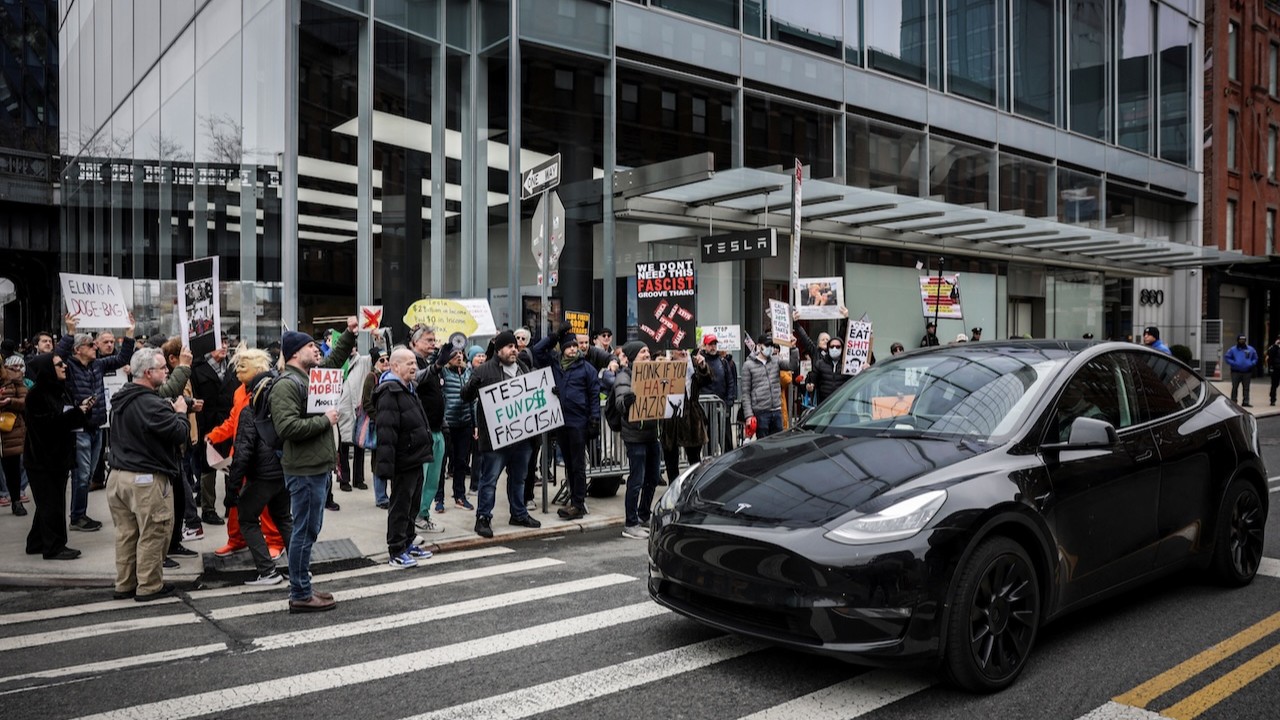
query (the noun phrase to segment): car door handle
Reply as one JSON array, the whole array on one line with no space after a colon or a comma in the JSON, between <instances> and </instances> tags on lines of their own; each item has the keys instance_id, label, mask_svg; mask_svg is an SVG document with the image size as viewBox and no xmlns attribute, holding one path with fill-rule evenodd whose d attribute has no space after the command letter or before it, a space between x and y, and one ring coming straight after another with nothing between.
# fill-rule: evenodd
<instances>
[{"instance_id":1,"label":"car door handle","mask_svg":"<svg viewBox=\"0 0 1280 720\"><path fill-rule=\"evenodd\" d=\"M1143 453L1139 455L1134 458L1135 462L1143 462L1153 457L1153 452L1150 450L1148 450Z\"/></svg>"}]
</instances>

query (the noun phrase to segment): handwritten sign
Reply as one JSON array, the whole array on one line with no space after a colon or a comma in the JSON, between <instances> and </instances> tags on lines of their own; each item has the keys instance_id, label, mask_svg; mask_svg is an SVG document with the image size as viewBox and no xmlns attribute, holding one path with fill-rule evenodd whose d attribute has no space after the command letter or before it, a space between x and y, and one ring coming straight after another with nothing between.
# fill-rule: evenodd
<instances>
[{"instance_id":1,"label":"handwritten sign","mask_svg":"<svg viewBox=\"0 0 1280 720\"><path fill-rule=\"evenodd\" d=\"M343 381L341 368L314 368L309 371L309 377L307 403L307 412L316 414L323 413L330 409L337 410L342 391Z\"/></svg>"},{"instance_id":2,"label":"handwritten sign","mask_svg":"<svg viewBox=\"0 0 1280 720\"><path fill-rule=\"evenodd\" d=\"M631 422L669 418L678 415L683 406L688 365L686 361L644 361L635 363L632 372L632 388L637 398L630 408L629 418Z\"/></svg>"},{"instance_id":3,"label":"handwritten sign","mask_svg":"<svg viewBox=\"0 0 1280 720\"><path fill-rule=\"evenodd\" d=\"M537 371L521 375L506 381L484 387L480 391L481 402L492 447L498 449L539 435L564 425L564 417L559 398L552 390L555 384L551 369L543 368Z\"/></svg>"},{"instance_id":4,"label":"handwritten sign","mask_svg":"<svg viewBox=\"0 0 1280 720\"><path fill-rule=\"evenodd\" d=\"M78 319L78 330L127 328L130 324L128 311L118 277L99 276L65 273L60 273L63 297L67 312Z\"/></svg>"},{"instance_id":5,"label":"handwritten sign","mask_svg":"<svg viewBox=\"0 0 1280 720\"><path fill-rule=\"evenodd\" d=\"M775 343L782 346L790 347L794 345L790 307L787 303L773 299L769 299L769 316L771 320L771 332Z\"/></svg>"},{"instance_id":6,"label":"handwritten sign","mask_svg":"<svg viewBox=\"0 0 1280 720\"><path fill-rule=\"evenodd\" d=\"M383 306L359 306L357 316L359 320L359 330L364 331L376 331L381 327L383 316Z\"/></svg>"},{"instance_id":7,"label":"handwritten sign","mask_svg":"<svg viewBox=\"0 0 1280 720\"><path fill-rule=\"evenodd\" d=\"M909 414L915 395L892 395L890 396L878 396L872 398L872 420L880 420L903 416Z\"/></svg>"},{"instance_id":8,"label":"handwritten sign","mask_svg":"<svg viewBox=\"0 0 1280 720\"><path fill-rule=\"evenodd\" d=\"M703 338L708 335L714 335L718 342L717 349L721 351L732 352L740 350L742 346L741 330L739 325L718 325L716 326L702 326L697 329L697 341L698 347L703 347Z\"/></svg>"},{"instance_id":9,"label":"handwritten sign","mask_svg":"<svg viewBox=\"0 0 1280 720\"><path fill-rule=\"evenodd\" d=\"M871 350L872 323L864 319L856 321L850 320L848 330L845 344L843 375L857 375L867 366Z\"/></svg>"},{"instance_id":10,"label":"handwritten sign","mask_svg":"<svg viewBox=\"0 0 1280 720\"><path fill-rule=\"evenodd\" d=\"M565 322L570 325L572 332L576 335L585 336L589 335L589 330L591 317L591 313L576 311L565 311L564 316Z\"/></svg>"},{"instance_id":11,"label":"handwritten sign","mask_svg":"<svg viewBox=\"0 0 1280 720\"><path fill-rule=\"evenodd\" d=\"M456 299L428 298L412 303L402 320L409 328L419 324L431 326L439 337L447 337L455 333L461 333L466 337L496 335L497 331L488 301L483 299Z\"/></svg>"},{"instance_id":12,"label":"handwritten sign","mask_svg":"<svg viewBox=\"0 0 1280 720\"><path fill-rule=\"evenodd\" d=\"M921 276L919 279L923 313L923 317L931 319L935 317L942 319L963 319L958 279L958 275L943 275L941 278L937 276Z\"/></svg>"}]
</instances>

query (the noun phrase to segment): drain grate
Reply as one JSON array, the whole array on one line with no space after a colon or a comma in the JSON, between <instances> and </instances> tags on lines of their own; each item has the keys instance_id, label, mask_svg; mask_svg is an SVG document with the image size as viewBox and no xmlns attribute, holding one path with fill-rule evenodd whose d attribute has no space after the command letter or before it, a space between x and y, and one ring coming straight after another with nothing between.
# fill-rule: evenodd
<instances>
[{"instance_id":1,"label":"drain grate","mask_svg":"<svg viewBox=\"0 0 1280 720\"><path fill-rule=\"evenodd\" d=\"M313 574L339 571L375 564L372 560L365 558L350 538L317 541L313 546L311 568ZM204 570L198 582L206 588L234 582L241 582L254 576L256 570L250 553L245 550L226 557L217 557L212 552L202 554ZM287 558L281 557L275 564L284 571Z\"/></svg>"}]
</instances>

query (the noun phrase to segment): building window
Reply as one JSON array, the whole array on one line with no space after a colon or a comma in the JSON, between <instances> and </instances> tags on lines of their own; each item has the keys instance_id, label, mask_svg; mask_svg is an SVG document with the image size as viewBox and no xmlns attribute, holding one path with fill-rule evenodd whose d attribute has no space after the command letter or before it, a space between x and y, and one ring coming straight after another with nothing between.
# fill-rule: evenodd
<instances>
[{"instance_id":1,"label":"building window","mask_svg":"<svg viewBox=\"0 0 1280 720\"><path fill-rule=\"evenodd\" d=\"M842 56L843 0L808 0L802 3L768 3L770 39L837 58Z\"/></svg>"},{"instance_id":2,"label":"building window","mask_svg":"<svg viewBox=\"0 0 1280 720\"><path fill-rule=\"evenodd\" d=\"M1276 209L1267 209L1266 214L1266 224L1265 231L1266 251L1267 255L1275 255L1275 239Z\"/></svg>"},{"instance_id":3,"label":"building window","mask_svg":"<svg viewBox=\"0 0 1280 720\"><path fill-rule=\"evenodd\" d=\"M1277 95L1277 77L1280 72L1280 46L1272 42L1269 46L1268 57L1268 93L1273 97Z\"/></svg>"},{"instance_id":4,"label":"building window","mask_svg":"<svg viewBox=\"0 0 1280 720\"><path fill-rule=\"evenodd\" d=\"M1227 66L1228 78L1234 81L1238 81L1239 77L1238 45L1239 39L1239 27L1237 22L1229 22L1228 27L1227 52Z\"/></svg>"},{"instance_id":5,"label":"building window","mask_svg":"<svg viewBox=\"0 0 1280 720\"><path fill-rule=\"evenodd\" d=\"M1236 229L1237 207L1237 202L1234 200L1227 200L1224 240L1224 250L1228 251L1232 251L1236 248L1235 233Z\"/></svg>"},{"instance_id":6,"label":"building window","mask_svg":"<svg viewBox=\"0 0 1280 720\"><path fill-rule=\"evenodd\" d=\"M1014 0L1012 16L1012 35L1010 39L1012 50L1013 109L1015 113L1047 122L1054 122L1057 67L1057 53L1044 51L1054 46L1054 4L1052 0Z\"/></svg>"},{"instance_id":7,"label":"building window","mask_svg":"<svg viewBox=\"0 0 1280 720\"><path fill-rule=\"evenodd\" d=\"M1131 2L1120 6L1117 12L1117 27L1113 28L1119 66L1117 72L1117 95L1118 107L1117 144L1145 154L1151 151L1150 133L1152 112L1151 105L1151 82L1153 67L1153 6L1144 2Z\"/></svg>"},{"instance_id":8,"label":"building window","mask_svg":"<svg viewBox=\"0 0 1280 720\"><path fill-rule=\"evenodd\" d=\"M926 3L907 0L896 2L883 0L864 4L864 25L867 67L892 74L913 81L923 83L926 79L926 55L929 40L926 30Z\"/></svg>"},{"instance_id":9,"label":"building window","mask_svg":"<svg viewBox=\"0 0 1280 720\"><path fill-rule=\"evenodd\" d=\"M989 104L995 103L996 63L996 5L986 0L951 0L947 8L946 43L948 88L953 93Z\"/></svg>"},{"instance_id":10,"label":"building window","mask_svg":"<svg viewBox=\"0 0 1280 720\"><path fill-rule=\"evenodd\" d=\"M731 28L738 29L738 0L652 0L652 6L665 9Z\"/></svg>"},{"instance_id":11,"label":"building window","mask_svg":"<svg viewBox=\"0 0 1280 720\"><path fill-rule=\"evenodd\" d=\"M1276 158L1278 134L1277 126L1273 125L1268 127L1268 133L1267 156L1266 160L1267 168L1267 177L1271 180L1276 180Z\"/></svg>"},{"instance_id":12,"label":"building window","mask_svg":"<svg viewBox=\"0 0 1280 720\"><path fill-rule=\"evenodd\" d=\"M1158 104L1159 114L1160 157L1168 161L1186 164L1190 163L1191 129L1191 97L1190 93L1194 35L1186 17L1168 6L1161 3L1158 16L1159 80L1160 95Z\"/></svg>"},{"instance_id":13,"label":"building window","mask_svg":"<svg viewBox=\"0 0 1280 720\"><path fill-rule=\"evenodd\" d=\"M1072 2L1069 6L1068 73L1069 105L1069 129L1089 137L1101 139L1108 137L1108 86L1109 64L1106 26L1108 12L1106 3Z\"/></svg>"},{"instance_id":14,"label":"building window","mask_svg":"<svg viewBox=\"0 0 1280 720\"><path fill-rule=\"evenodd\" d=\"M1238 171L1236 144L1237 144L1238 114L1234 111L1229 111L1228 116L1226 138L1226 150L1227 166L1229 170Z\"/></svg>"}]
</instances>

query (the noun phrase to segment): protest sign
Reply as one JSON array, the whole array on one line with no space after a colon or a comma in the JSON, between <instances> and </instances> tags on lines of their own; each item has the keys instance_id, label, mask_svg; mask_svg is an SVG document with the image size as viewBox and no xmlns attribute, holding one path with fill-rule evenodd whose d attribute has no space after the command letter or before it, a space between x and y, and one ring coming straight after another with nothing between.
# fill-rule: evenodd
<instances>
[{"instance_id":1,"label":"protest sign","mask_svg":"<svg viewBox=\"0 0 1280 720\"><path fill-rule=\"evenodd\" d=\"M774 299L769 299L769 314L771 321L771 333L775 343L782 346L790 347L794 345L790 307L787 303Z\"/></svg>"},{"instance_id":2,"label":"protest sign","mask_svg":"<svg viewBox=\"0 0 1280 720\"><path fill-rule=\"evenodd\" d=\"M496 335L497 331L488 301L484 299L458 299L428 298L412 303L402 320L409 328L419 324L428 325L435 330L437 337L447 337L454 333L461 333L467 337Z\"/></svg>"},{"instance_id":3,"label":"protest sign","mask_svg":"<svg viewBox=\"0 0 1280 720\"><path fill-rule=\"evenodd\" d=\"M584 336L588 336L590 326L591 314L586 312L574 311L565 311L564 316L565 322L570 325L572 331L575 335Z\"/></svg>"},{"instance_id":4,"label":"protest sign","mask_svg":"<svg viewBox=\"0 0 1280 720\"><path fill-rule=\"evenodd\" d=\"M923 314L925 318L932 319L936 317L942 319L963 319L957 275L929 276L923 276L919 277Z\"/></svg>"},{"instance_id":5,"label":"protest sign","mask_svg":"<svg viewBox=\"0 0 1280 720\"><path fill-rule=\"evenodd\" d=\"M359 330L364 331L376 331L381 327L383 316L383 306L361 306L358 308Z\"/></svg>"},{"instance_id":6,"label":"protest sign","mask_svg":"<svg viewBox=\"0 0 1280 720\"><path fill-rule=\"evenodd\" d=\"M543 368L537 371L517 376L511 379L481 388L480 396L491 445L495 450L523 440L529 439L564 425L564 418L559 397L551 391L555 385L551 369Z\"/></svg>"},{"instance_id":7,"label":"protest sign","mask_svg":"<svg viewBox=\"0 0 1280 720\"><path fill-rule=\"evenodd\" d=\"M717 349L721 351L734 352L741 349L742 343L740 325L716 325L714 326L702 326L697 329L697 341L698 347L702 347L704 337L708 335L714 335L718 342Z\"/></svg>"},{"instance_id":8,"label":"protest sign","mask_svg":"<svg viewBox=\"0 0 1280 720\"><path fill-rule=\"evenodd\" d=\"M309 371L309 377L307 401L307 413L316 414L323 413L330 409L337 410L342 391L343 381L342 368L314 368Z\"/></svg>"},{"instance_id":9,"label":"protest sign","mask_svg":"<svg viewBox=\"0 0 1280 720\"><path fill-rule=\"evenodd\" d=\"M864 318L856 321L850 320L845 345L843 369L843 375L856 375L866 368L871 350L872 323Z\"/></svg>"},{"instance_id":10,"label":"protest sign","mask_svg":"<svg viewBox=\"0 0 1280 720\"><path fill-rule=\"evenodd\" d=\"M77 330L128 328L131 323L119 279L115 277L60 273L63 297L67 312L78 319Z\"/></svg>"},{"instance_id":11,"label":"protest sign","mask_svg":"<svg viewBox=\"0 0 1280 720\"><path fill-rule=\"evenodd\" d=\"M218 269L218 257L214 256L179 264L177 268L177 284L179 295L179 322L185 345L198 358L216 349L220 343L220 313Z\"/></svg>"},{"instance_id":12,"label":"protest sign","mask_svg":"<svg viewBox=\"0 0 1280 720\"><path fill-rule=\"evenodd\" d=\"M909 414L915 395L910 395L872 396L872 420L880 420L903 416Z\"/></svg>"},{"instance_id":13,"label":"protest sign","mask_svg":"<svg viewBox=\"0 0 1280 720\"><path fill-rule=\"evenodd\" d=\"M688 366L688 361L644 361L635 363L632 369L632 389L637 397L629 410L629 420L633 422L669 418L679 413L683 406Z\"/></svg>"},{"instance_id":14,"label":"protest sign","mask_svg":"<svg viewBox=\"0 0 1280 720\"><path fill-rule=\"evenodd\" d=\"M797 291L798 301L797 308L800 319L838 319L842 317L841 309L844 305L843 279L839 277L829 277L825 278L800 278Z\"/></svg>"},{"instance_id":15,"label":"protest sign","mask_svg":"<svg viewBox=\"0 0 1280 720\"><path fill-rule=\"evenodd\" d=\"M654 350L689 348L695 343L695 273L693 260L675 260L636 263L637 322L641 337Z\"/></svg>"}]
</instances>

